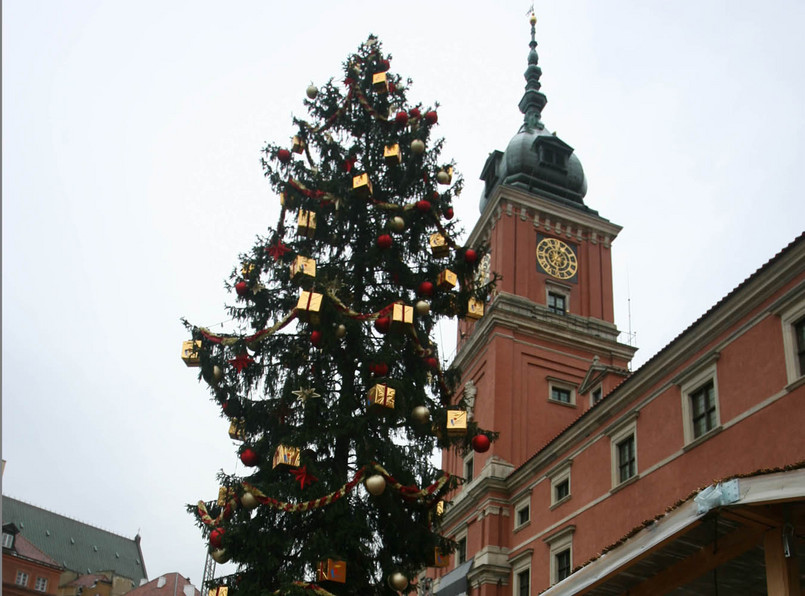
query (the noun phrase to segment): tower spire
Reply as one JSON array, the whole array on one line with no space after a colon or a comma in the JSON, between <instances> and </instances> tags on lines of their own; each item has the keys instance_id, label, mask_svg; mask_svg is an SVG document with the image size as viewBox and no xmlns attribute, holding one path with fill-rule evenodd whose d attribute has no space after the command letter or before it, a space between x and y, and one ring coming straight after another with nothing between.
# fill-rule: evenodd
<instances>
[{"instance_id":1,"label":"tower spire","mask_svg":"<svg viewBox=\"0 0 805 596\"><path fill-rule=\"evenodd\" d=\"M538 64L537 44L535 36L535 27L537 20L533 9L529 18L531 26L531 40L529 44L530 50L528 57L528 66L524 74L526 81L525 92L519 103L519 109L524 115L524 128L544 130L544 125L541 121L541 113L547 102L546 96L540 92L541 85L540 80L542 72Z\"/></svg>"}]
</instances>

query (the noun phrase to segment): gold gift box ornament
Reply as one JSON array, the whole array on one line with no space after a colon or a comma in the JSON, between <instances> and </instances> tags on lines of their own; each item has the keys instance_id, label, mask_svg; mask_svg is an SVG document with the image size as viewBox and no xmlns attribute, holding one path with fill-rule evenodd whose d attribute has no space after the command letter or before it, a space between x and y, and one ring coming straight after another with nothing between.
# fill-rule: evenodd
<instances>
[{"instance_id":1,"label":"gold gift box ornament","mask_svg":"<svg viewBox=\"0 0 805 596\"><path fill-rule=\"evenodd\" d=\"M297 447L283 445L279 445L276 450L272 462L272 468L283 468L298 467L300 464L300 449Z\"/></svg>"},{"instance_id":2,"label":"gold gift box ornament","mask_svg":"<svg viewBox=\"0 0 805 596\"><path fill-rule=\"evenodd\" d=\"M371 407L376 406L394 409L396 390L384 384L376 384L368 391L368 406Z\"/></svg>"},{"instance_id":3,"label":"gold gift box ornament","mask_svg":"<svg viewBox=\"0 0 805 596\"><path fill-rule=\"evenodd\" d=\"M373 190L371 182L369 179L368 172L363 174L360 174L353 177L353 193L358 197L364 199L372 198Z\"/></svg>"},{"instance_id":4,"label":"gold gift box ornament","mask_svg":"<svg viewBox=\"0 0 805 596\"><path fill-rule=\"evenodd\" d=\"M387 77L385 72L373 74L372 85L375 92L380 94L384 94L388 93L389 89Z\"/></svg>"},{"instance_id":5,"label":"gold gift box ornament","mask_svg":"<svg viewBox=\"0 0 805 596\"><path fill-rule=\"evenodd\" d=\"M245 436L244 421L236 419L231 421L228 433L232 440L245 441Z\"/></svg>"},{"instance_id":6,"label":"gold gift box ornament","mask_svg":"<svg viewBox=\"0 0 805 596\"><path fill-rule=\"evenodd\" d=\"M392 311L391 328L396 331L402 331L410 328L413 324L413 307L402 303L394 303Z\"/></svg>"},{"instance_id":7,"label":"gold gift box ornament","mask_svg":"<svg viewBox=\"0 0 805 596\"><path fill-rule=\"evenodd\" d=\"M470 297L468 301L467 308L466 317L472 319L479 319L483 316L484 312L484 303L474 298L475 297Z\"/></svg>"},{"instance_id":8,"label":"gold gift box ornament","mask_svg":"<svg viewBox=\"0 0 805 596\"><path fill-rule=\"evenodd\" d=\"M298 255L294 260L290 266L291 278L293 281L298 282L305 278L315 279L316 273L316 263L314 259Z\"/></svg>"},{"instance_id":9,"label":"gold gift box ornament","mask_svg":"<svg viewBox=\"0 0 805 596\"><path fill-rule=\"evenodd\" d=\"M305 143L303 139L298 136L294 136L292 140L292 152L299 154L303 153L305 147Z\"/></svg>"},{"instance_id":10,"label":"gold gift box ornament","mask_svg":"<svg viewBox=\"0 0 805 596\"><path fill-rule=\"evenodd\" d=\"M305 210L300 210L298 220L297 235L304 236L308 238L313 238L316 230L316 212Z\"/></svg>"},{"instance_id":11,"label":"gold gift box ornament","mask_svg":"<svg viewBox=\"0 0 805 596\"><path fill-rule=\"evenodd\" d=\"M242 263L241 274L243 278L250 278L255 271L255 263Z\"/></svg>"},{"instance_id":12,"label":"gold gift box ornament","mask_svg":"<svg viewBox=\"0 0 805 596\"><path fill-rule=\"evenodd\" d=\"M209 596L228 596L228 586L218 586L220 587L210 589L208 595Z\"/></svg>"},{"instance_id":13,"label":"gold gift box ornament","mask_svg":"<svg viewBox=\"0 0 805 596\"><path fill-rule=\"evenodd\" d=\"M457 275L453 272L448 269L446 269L440 273L437 280L437 287L442 290L452 290L456 286L457 280Z\"/></svg>"},{"instance_id":14,"label":"gold gift box ornament","mask_svg":"<svg viewBox=\"0 0 805 596\"><path fill-rule=\"evenodd\" d=\"M448 255L450 249L447 243L445 236L438 232L436 232L429 237L429 243L433 256L437 258L441 258Z\"/></svg>"},{"instance_id":15,"label":"gold gift box ornament","mask_svg":"<svg viewBox=\"0 0 805 596\"><path fill-rule=\"evenodd\" d=\"M392 145L388 145L384 147L384 159L386 164L390 166L397 165L401 164L402 158L399 144L396 143Z\"/></svg>"},{"instance_id":16,"label":"gold gift box ornament","mask_svg":"<svg viewBox=\"0 0 805 596\"><path fill-rule=\"evenodd\" d=\"M302 291L300 294L296 308L298 316L301 320L316 324L319 320L319 315L324 295L314 292Z\"/></svg>"},{"instance_id":17,"label":"gold gift box ornament","mask_svg":"<svg viewBox=\"0 0 805 596\"><path fill-rule=\"evenodd\" d=\"M285 192L280 192L280 202L282 206L288 209L292 209L296 207L296 202L295 198L292 194Z\"/></svg>"},{"instance_id":18,"label":"gold gift box ornament","mask_svg":"<svg viewBox=\"0 0 805 596\"><path fill-rule=\"evenodd\" d=\"M199 367L201 363L199 351L201 347L201 340L192 341L194 340L186 340L188 341L183 341L182 346L181 358L185 363L187 367Z\"/></svg>"},{"instance_id":19,"label":"gold gift box ornament","mask_svg":"<svg viewBox=\"0 0 805 596\"><path fill-rule=\"evenodd\" d=\"M434 550L434 562L433 567L440 568L449 567L449 555L442 553L440 549L437 546Z\"/></svg>"},{"instance_id":20,"label":"gold gift box ornament","mask_svg":"<svg viewBox=\"0 0 805 596\"><path fill-rule=\"evenodd\" d=\"M467 411L453 409L447 411L447 432L448 436L461 436L466 434L467 430Z\"/></svg>"},{"instance_id":21,"label":"gold gift box ornament","mask_svg":"<svg viewBox=\"0 0 805 596\"><path fill-rule=\"evenodd\" d=\"M317 573L317 581L328 581L342 583L346 583L346 562L332 559L326 559L328 560L319 562Z\"/></svg>"}]
</instances>

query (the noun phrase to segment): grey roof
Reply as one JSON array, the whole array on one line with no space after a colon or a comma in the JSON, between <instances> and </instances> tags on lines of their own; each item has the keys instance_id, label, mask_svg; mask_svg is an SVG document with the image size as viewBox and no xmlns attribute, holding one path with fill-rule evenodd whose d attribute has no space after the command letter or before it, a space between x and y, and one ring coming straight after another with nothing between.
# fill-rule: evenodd
<instances>
[{"instance_id":1,"label":"grey roof","mask_svg":"<svg viewBox=\"0 0 805 596\"><path fill-rule=\"evenodd\" d=\"M68 569L83 574L109 571L132 580L137 586L142 578L148 579L139 543L139 534L133 540L3 495L2 500L2 524L13 523L32 544Z\"/></svg>"}]
</instances>

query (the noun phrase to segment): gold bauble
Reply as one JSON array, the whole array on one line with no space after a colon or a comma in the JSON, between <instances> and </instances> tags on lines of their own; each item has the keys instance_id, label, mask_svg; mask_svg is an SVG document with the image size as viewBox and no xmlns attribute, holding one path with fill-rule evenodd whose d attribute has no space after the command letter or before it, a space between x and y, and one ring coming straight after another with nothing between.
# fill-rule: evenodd
<instances>
[{"instance_id":1,"label":"gold bauble","mask_svg":"<svg viewBox=\"0 0 805 596\"><path fill-rule=\"evenodd\" d=\"M412 412L412 417L415 422L422 424L424 424L428 422L430 418L430 412L428 408L424 406L416 406Z\"/></svg>"},{"instance_id":2,"label":"gold bauble","mask_svg":"<svg viewBox=\"0 0 805 596\"><path fill-rule=\"evenodd\" d=\"M223 377L223 371L221 367L214 364L212 373L211 384L216 385L220 382Z\"/></svg>"},{"instance_id":3,"label":"gold bauble","mask_svg":"<svg viewBox=\"0 0 805 596\"><path fill-rule=\"evenodd\" d=\"M307 89L306 92L308 98L312 100L316 98L318 94L318 88L314 85L311 84Z\"/></svg>"},{"instance_id":4,"label":"gold bauble","mask_svg":"<svg viewBox=\"0 0 805 596\"><path fill-rule=\"evenodd\" d=\"M379 474L374 475L370 476L365 480L365 485L367 490L370 494L374 496L378 496L382 494L386 487L386 482L383 476Z\"/></svg>"},{"instance_id":5,"label":"gold bauble","mask_svg":"<svg viewBox=\"0 0 805 596\"><path fill-rule=\"evenodd\" d=\"M249 492L245 492L241 497L240 501L242 505L245 509L250 510L256 508L259 504L259 503L253 494Z\"/></svg>"},{"instance_id":6,"label":"gold bauble","mask_svg":"<svg viewBox=\"0 0 805 596\"><path fill-rule=\"evenodd\" d=\"M398 233L403 231L405 228L405 221L402 217L398 216L394 216L389 222L389 228L393 231Z\"/></svg>"},{"instance_id":7,"label":"gold bauble","mask_svg":"<svg viewBox=\"0 0 805 596\"><path fill-rule=\"evenodd\" d=\"M438 172L436 178L438 183L444 185L449 184L450 180L450 178L447 172L442 170Z\"/></svg>"},{"instance_id":8,"label":"gold bauble","mask_svg":"<svg viewBox=\"0 0 805 596\"><path fill-rule=\"evenodd\" d=\"M424 316L428 314L430 310L430 303L424 300L420 300L415 303L415 307L417 314Z\"/></svg>"},{"instance_id":9,"label":"gold bauble","mask_svg":"<svg viewBox=\"0 0 805 596\"><path fill-rule=\"evenodd\" d=\"M424 153L425 149L425 145L424 142L418 139L414 139L411 143L410 147L412 152L418 155Z\"/></svg>"},{"instance_id":10,"label":"gold bauble","mask_svg":"<svg viewBox=\"0 0 805 596\"><path fill-rule=\"evenodd\" d=\"M215 561L220 564L226 563L229 559L229 557L225 550L226 549L214 549L210 554Z\"/></svg>"},{"instance_id":11,"label":"gold bauble","mask_svg":"<svg viewBox=\"0 0 805 596\"><path fill-rule=\"evenodd\" d=\"M388 582L390 587L395 590L400 591L404 590L408 585L408 580L406 576L400 572L395 572L389 575Z\"/></svg>"},{"instance_id":12,"label":"gold bauble","mask_svg":"<svg viewBox=\"0 0 805 596\"><path fill-rule=\"evenodd\" d=\"M342 324L340 324L336 326L335 331L335 336L338 338L343 338L346 334L346 330L347 332L346 326Z\"/></svg>"}]
</instances>

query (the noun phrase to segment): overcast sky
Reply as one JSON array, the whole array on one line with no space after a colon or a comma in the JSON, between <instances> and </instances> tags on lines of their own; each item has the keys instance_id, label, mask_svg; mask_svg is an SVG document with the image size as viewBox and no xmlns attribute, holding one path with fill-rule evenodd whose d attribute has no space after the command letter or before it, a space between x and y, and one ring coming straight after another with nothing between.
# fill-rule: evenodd
<instances>
[{"instance_id":1,"label":"overcast sky","mask_svg":"<svg viewBox=\"0 0 805 596\"><path fill-rule=\"evenodd\" d=\"M477 220L481 167L492 149L503 150L523 120L517 108L523 89L529 37L528 2L279 2L4 0L3 9L2 413L3 493L132 538L139 530L149 578L176 570L200 584L206 548L184 504L217 495L216 471L236 471L239 463L218 409L178 356L185 335L180 316L207 327L225 320L223 282L256 235L276 222L278 207L258 164L263 142L288 140L307 86L340 75L341 61L373 32L393 55L392 70L415 79L409 99L440 104L438 133L447 140L443 156L455 159L468 184L455 210L468 231ZM613 247L617 325L622 329L636 331L637 367L804 230L802 175L805 158L805 36L805 3L798 0L768 2L688 0L664 2L554 0L537 4L537 31L547 127L576 149L588 178L587 204L624 228Z\"/></svg>"}]
</instances>

